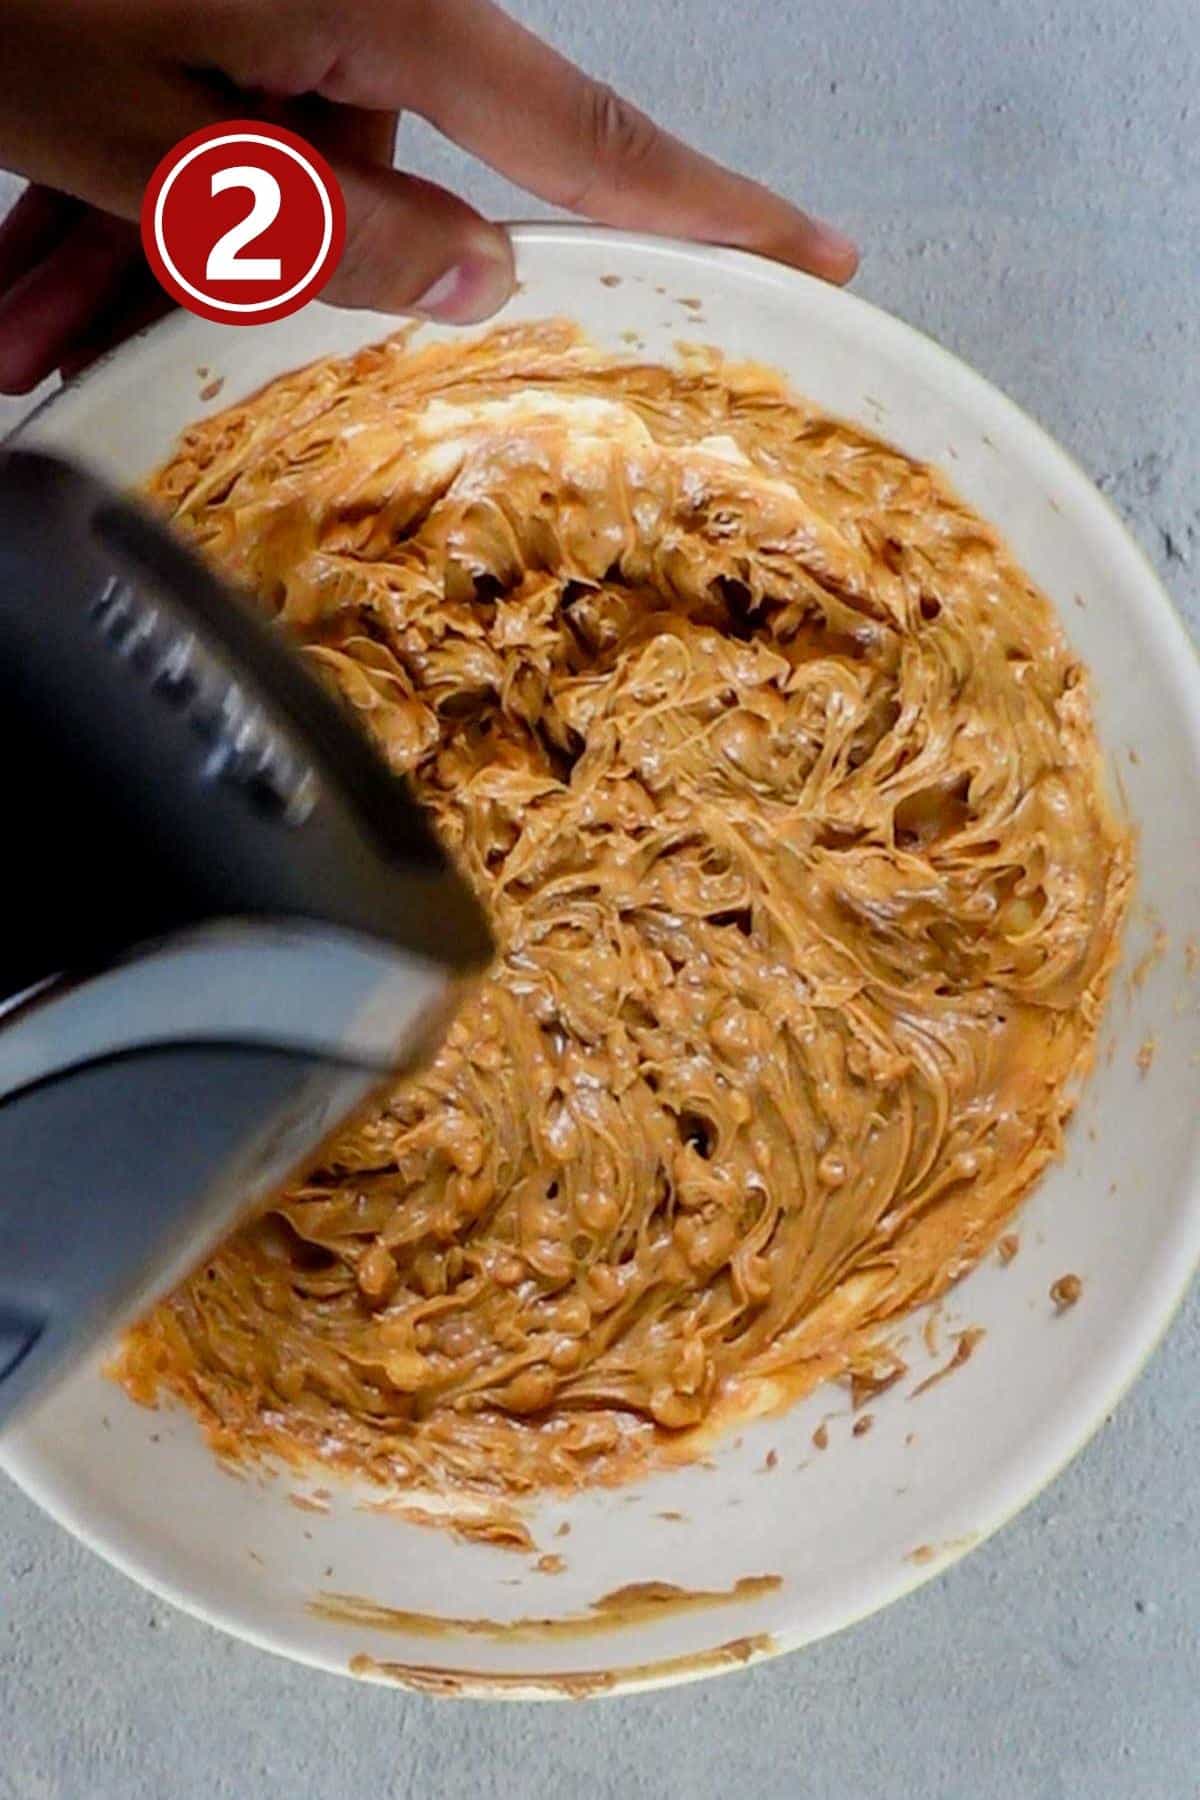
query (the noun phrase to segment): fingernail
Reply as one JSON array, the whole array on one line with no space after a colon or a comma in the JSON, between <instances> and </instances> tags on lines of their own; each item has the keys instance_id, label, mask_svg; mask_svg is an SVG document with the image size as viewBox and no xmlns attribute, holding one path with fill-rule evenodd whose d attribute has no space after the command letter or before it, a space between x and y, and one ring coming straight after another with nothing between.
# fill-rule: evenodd
<instances>
[{"instance_id":1,"label":"fingernail","mask_svg":"<svg viewBox=\"0 0 1200 1800\"><path fill-rule=\"evenodd\" d=\"M821 220L814 220L816 235L823 250L842 278L848 280L856 270L860 259L860 251L855 242L841 231Z\"/></svg>"},{"instance_id":2,"label":"fingernail","mask_svg":"<svg viewBox=\"0 0 1200 1800\"><path fill-rule=\"evenodd\" d=\"M486 319L496 312L510 296L513 286L512 266L508 260L486 253L472 252L446 270L411 305L409 310L422 316L445 323L470 323Z\"/></svg>"}]
</instances>

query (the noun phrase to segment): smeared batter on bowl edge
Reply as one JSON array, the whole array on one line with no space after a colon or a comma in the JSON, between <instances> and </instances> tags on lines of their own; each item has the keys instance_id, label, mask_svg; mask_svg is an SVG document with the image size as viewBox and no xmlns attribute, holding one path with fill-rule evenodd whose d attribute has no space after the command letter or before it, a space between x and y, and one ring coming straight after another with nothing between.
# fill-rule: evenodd
<instances>
[{"instance_id":1,"label":"smeared batter on bowl edge","mask_svg":"<svg viewBox=\"0 0 1200 1800\"><path fill-rule=\"evenodd\" d=\"M719 1426L834 1376L878 1370L880 1325L939 1293L988 1249L1052 1157L1092 1048L1130 883L1131 845L1106 806L1084 674L1046 600L936 473L796 398L772 372L694 351L674 370L602 355L566 323L548 323L417 350L404 338L296 373L186 434L149 494L219 565L258 593L411 782L493 916L500 954L428 1073L403 1083L268 1213L239 1232L128 1337L120 1373L135 1395L181 1394L223 1447L338 1459L384 1477L507 1491L612 1478L662 1452L695 1453Z\"/></svg>"}]
</instances>

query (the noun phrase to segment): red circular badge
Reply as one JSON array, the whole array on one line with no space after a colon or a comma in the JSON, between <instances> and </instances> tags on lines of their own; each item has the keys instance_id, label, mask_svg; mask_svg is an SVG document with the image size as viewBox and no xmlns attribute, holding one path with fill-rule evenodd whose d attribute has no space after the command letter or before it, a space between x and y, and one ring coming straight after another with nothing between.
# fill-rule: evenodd
<instances>
[{"instance_id":1,"label":"red circular badge","mask_svg":"<svg viewBox=\"0 0 1200 1800\"><path fill-rule=\"evenodd\" d=\"M212 320L239 326L286 318L316 296L334 272L344 247L346 208L331 166L305 140L289 130L252 120L235 120L187 135L160 161L146 189L141 211L141 236L146 257L159 283L183 308Z\"/></svg>"}]
</instances>

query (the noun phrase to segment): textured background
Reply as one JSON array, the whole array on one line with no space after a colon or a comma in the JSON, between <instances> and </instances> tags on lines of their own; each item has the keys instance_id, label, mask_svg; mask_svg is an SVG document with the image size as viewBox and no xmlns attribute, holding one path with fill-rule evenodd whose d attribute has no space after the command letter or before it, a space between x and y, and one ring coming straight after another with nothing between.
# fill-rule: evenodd
<instances>
[{"instance_id":1,"label":"textured background","mask_svg":"<svg viewBox=\"0 0 1200 1800\"><path fill-rule=\"evenodd\" d=\"M313 1675L224 1638L155 1602L80 1548L0 1483L0 1800L311 1796L669 1795L951 1800L1179 1800L1200 1795L1200 1443L1193 1428L1200 1313L1197 1290L1149 1370L1112 1422L1044 1497L983 1549L886 1613L805 1652L691 1689L582 1706L452 1705ZM1200 18L1193 0L988 1L846 0L519 0L520 15L711 151L786 190L855 233L866 250L858 291L941 339L1036 414L1114 498L1200 635ZM502 215L530 215L530 203L410 124L403 157Z\"/></svg>"}]
</instances>

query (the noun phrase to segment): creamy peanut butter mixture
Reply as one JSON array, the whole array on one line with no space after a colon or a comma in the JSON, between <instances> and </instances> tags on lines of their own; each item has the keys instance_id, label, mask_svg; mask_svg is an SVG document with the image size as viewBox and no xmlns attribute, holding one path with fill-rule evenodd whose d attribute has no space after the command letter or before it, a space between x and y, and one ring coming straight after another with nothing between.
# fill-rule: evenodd
<instances>
[{"instance_id":1,"label":"creamy peanut butter mixture","mask_svg":"<svg viewBox=\"0 0 1200 1800\"><path fill-rule=\"evenodd\" d=\"M989 1248L1052 1157L1092 1048L1128 892L1132 847L1105 805L1084 673L1046 600L936 473L793 396L772 372L693 352L674 370L601 355L568 324L551 323L418 350L402 339L301 371L188 433L149 491L180 527L269 606L412 784L492 913L500 954L427 1073L404 1082L266 1215L237 1233L129 1338L122 1373L135 1394L182 1394L223 1446L341 1460L384 1477L508 1491L626 1474L659 1452L694 1454L719 1426L840 1374L868 1383L887 1367L880 1327L942 1291Z\"/></svg>"}]
</instances>

